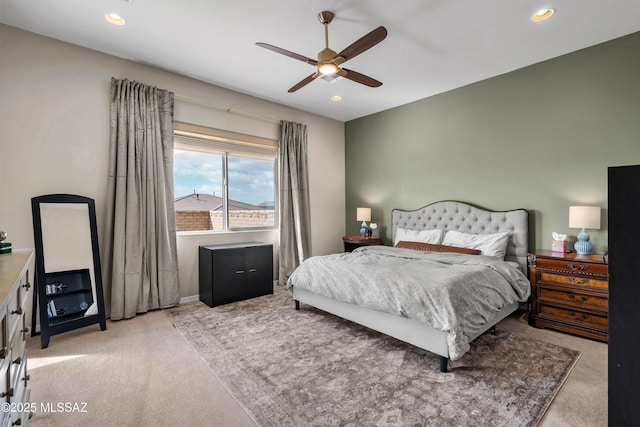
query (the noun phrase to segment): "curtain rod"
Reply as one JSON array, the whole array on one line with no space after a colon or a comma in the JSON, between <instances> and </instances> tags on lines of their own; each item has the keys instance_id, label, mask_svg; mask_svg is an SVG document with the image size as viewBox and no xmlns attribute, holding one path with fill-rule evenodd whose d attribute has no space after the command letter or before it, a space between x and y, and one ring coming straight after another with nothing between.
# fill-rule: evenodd
<instances>
[{"instance_id":1,"label":"curtain rod","mask_svg":"<svg viewBox=\"0 0 640 427\"><path fill-rule=\"evenodd\" d=\"M228 112L235 112L246 115L268 120L280 123L281 119L274 117L266 115L245 110L243 110L219 104L196 98L174 93L175 97L191 102L204 105L211 107L225 110Z\"/></svg>"}]
</instances>

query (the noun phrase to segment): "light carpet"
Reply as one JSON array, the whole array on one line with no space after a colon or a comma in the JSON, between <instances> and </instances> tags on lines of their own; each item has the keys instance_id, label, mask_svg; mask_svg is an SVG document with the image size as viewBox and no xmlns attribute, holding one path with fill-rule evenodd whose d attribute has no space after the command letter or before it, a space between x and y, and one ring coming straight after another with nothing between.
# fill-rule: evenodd
<instances>
[{"instance_id":1,"label":"light carpet","mask_svg":"<svg viewBox=\"0 0 640 427\"><path fill-rule=\"evenodd\" d=\"M195 351L259 426L527 426L536 425L580 356L580 352L504 331L479 337L462 359L450 363L451 373L441 373L436 355L303 304L300 312L294 309L290 294L281 286L271 295L213 308L199 302L187 304L165 311L171 321Z\"/></svg>"}]
</instances>

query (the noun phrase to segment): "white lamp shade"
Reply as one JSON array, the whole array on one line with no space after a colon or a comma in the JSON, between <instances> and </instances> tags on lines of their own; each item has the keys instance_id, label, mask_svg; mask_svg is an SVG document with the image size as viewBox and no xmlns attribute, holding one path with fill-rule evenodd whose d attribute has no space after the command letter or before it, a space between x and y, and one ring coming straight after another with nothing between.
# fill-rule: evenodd
<instances>
[{"instance_id":1,"label":"white lamp shade","mask_svg":"<svg viewBox=\"0 0 640 427\"><path fill-rule=\"evenodd\" d=\"M592 229L600 229L601 217L601 207L583 206L570 206L569 217L569 228Z\"/></svg>"},{"instance_id":2,"label":"white lamp shade","mask_svg":"<svg viewBox=\"0 0 640 427\"><path fill-rule=\"evenodd\" d=\"M371 221L371 208L359 208L361 207L357 208L357 221Z\"/></svg>"}]
</instances>

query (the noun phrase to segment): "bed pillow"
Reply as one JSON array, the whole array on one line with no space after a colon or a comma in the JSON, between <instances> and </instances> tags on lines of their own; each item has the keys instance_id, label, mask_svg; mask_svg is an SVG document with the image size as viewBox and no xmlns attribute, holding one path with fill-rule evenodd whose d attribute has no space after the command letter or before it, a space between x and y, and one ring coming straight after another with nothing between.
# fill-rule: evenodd
<instances>
[{"instance_id":1,"label":"bed pillow","mask_svg":"<svg viewBox=\"0 0 640 427\"><path fill-rule=\"evenodd\" d=\"M470 234L452 230L446 232L442 244L447 245L456 246L474 249L479 249L483 255L504 259L506 253L510 232L505 232L490 234Z\"/></svg>"},{"instance_id":2,"label":"bed pillow","mask_svg":"<svg viewBox=\"0 0 640 427\"><path fill-rule=\"evenodd\" d=\"M467 254L473 255L477 255L481 254L481 250L461 247L451 246L445 245L424 243L420 242L405 241L401 241L396 244L396 247L401 248L435 252L451 252Z\"/></svg>"},{"instance_id":3,"label":"bed pillow","mask_svg":"<svg viewBox=\"0 0 640 427\"><path fill-rule=\"evenodd\" d=\"M440 229L428 230L411 230L403 228L397 228L394 243L395 246L399 241L407 241L427 243L436 244L440 244L444 230Z\"/></svg>"}]
</instances>

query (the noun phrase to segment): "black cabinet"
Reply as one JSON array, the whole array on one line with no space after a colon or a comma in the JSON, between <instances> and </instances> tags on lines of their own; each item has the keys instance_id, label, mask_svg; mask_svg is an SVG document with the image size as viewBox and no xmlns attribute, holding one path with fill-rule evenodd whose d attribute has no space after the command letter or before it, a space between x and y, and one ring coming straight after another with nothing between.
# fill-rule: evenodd
<instances>
[{"instance_id":1,"label":"black cabinet","mask_svg":"<svg viewBox=\"0 0 640 427\"><path fill-rule=\"evenodd\" d=\"M608 171L608 220L609 305L608 383L608 424L612 426L637 426L640 419L640 388L637 384L640 380L640 341L637 336L640 325L640 311L638 307L640 300L640 229L638 225L638 212L640 212L640 165L634 166L610 167Z\"/></svg>"},{"instance_id":2,"label":"black cabinet","mask_svg":"<svg viewBox=\"0 0 640 427\"><path fill-rule=\"evenodd\" d=\"M257 243L243 243L239 244L199 246L199 295L201 301L212 307L232 302L256 297L273 293L273 248L271 244Z\"/></svg>"}]
</instances>

